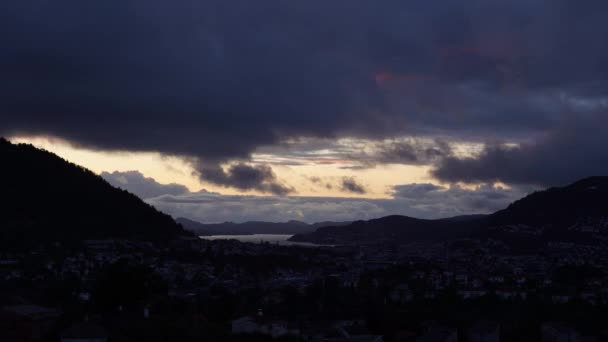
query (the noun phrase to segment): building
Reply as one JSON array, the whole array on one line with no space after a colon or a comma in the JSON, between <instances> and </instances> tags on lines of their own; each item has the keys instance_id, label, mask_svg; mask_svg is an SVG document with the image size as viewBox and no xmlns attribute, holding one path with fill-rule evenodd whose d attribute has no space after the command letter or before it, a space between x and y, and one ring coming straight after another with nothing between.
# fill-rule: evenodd
<instances>
[{"instance_id":1,"label":"building","mask_svg":"<svg viewBox=\"0 0 608 342\"><path fill-rule=\"evenodd\" d=\"M60 314L57 310L36 305L16 305L2 308L0 311L0 341L19 341L34 340L42 338L47 334L56 322Z\"/></svg>"},{"instance_id":2,"label":"building","mask_svg":"<svg viewBox=\"0 0 608 342\"><path fill-rule=\"evenodd\" d=\"M422 323L424 333L415 340L418 342L458 342L458 334L456 329L440 326L436 322L432 321L428 321Z\"/></svg>"},{"instance_id":3,"label":"building","mask_svg":"<svg viewBox=\"0 0 608 342\"><path fill-rule=\"evenodd\" d=\"M497 322L484 321L475 323L469 330L468 333L468 342L500 342L500 326Z\"/></svg>"},{"instance_id":4,"label":"building","mask_svg":"<svg viewBox=\"0 0 608 342\"><path fill-rule=\"evenodd\" d=\"M382 342L383 340L382 336L376 335L369 331L364 324L358 321L344 321L336 324L324 333L313 337L311 341L315 342L320 341L327 342Z\"/></svg>"},{"instance_id":5,"label":"building","mask_svg":"<svg viewBox=\"0 0 608 342\"><path fill-rule=\"evenodd\" d=\"M267 319L260 315L256 317L246 316L232 321L231 326L231 330L232 334L258 334L269 335L275 338L289 335L298 336L300 335L300 330L292 324L282 321L275 321Z\"/></svg>"},{"instance_id":6,"label":"building","mask_svg":"<svg viewBox=\"0 0 608 342\"><path fill-rule=\"evenodd\" d=\"M560 323L553 322L542 324L541 329L541 338L542 342L577 342L582 341L582 339L578 332L572 328Z\"/></svg>"},{"instance_id":7,"label":"building","mask_svg":"<svg viewBox=\"0 0 608 342\"><path fill-rule=\"evenodd\" d=\"M109 337L105 329L99 325L93 322L86 321L75 325L69 328L63 333L62 332L60 342L107 342Z\"/></svg>"}]
</instances>

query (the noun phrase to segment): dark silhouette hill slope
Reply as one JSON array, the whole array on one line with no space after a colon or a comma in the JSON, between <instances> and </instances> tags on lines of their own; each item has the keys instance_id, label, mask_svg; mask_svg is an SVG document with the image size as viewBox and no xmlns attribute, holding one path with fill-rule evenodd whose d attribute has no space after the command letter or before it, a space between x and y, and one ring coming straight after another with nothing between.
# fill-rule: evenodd
<instances>
[{"instance_id":1,"label":"dark silhouette hill slope","mask_svg":"<svg viewBox=\"0 0 608 342\"><path fill-rule=\"evenodd\" d=\"M608 177L595 176L586 178L564 187L555 187L533 193L511 204L505 209L497 212L488 217L490 224L517 224L540 225L565 228L570 226L584 218L595 218L608 217Z\"/></svg>"},{"instance_id":2,"label":"dark silhouette hill slope","mask_svg":"<svg viewBox=\"0 0 608 342\"><path fill-rule=\"evenodd\" d=\"M0 188L2 192L0 199L0 240L5 244L39 241L70 241L86 239L119 238L150 240L166 239L182 235L190 235L169 216L158 211L129 192L112 187L103 179L87 169L68 162L49 152L24 144L13 144L0 137Z\"/></svg>"},{"instance_id":3,"label":"dark silhouette hill slope","mask_svg":"<svg viewBox=\"0 0 608 342\"><path fill-rule=\"evenodd\" d=\"M410 241L438 241L458 237L472 232L478 229L484 215L469 219L457 219L451 220L447 219L433 220L420 219L404 216L394 215L366 221L356 221L351 224L338 227L332 226L319 228L313 233L296 235L289 240L293 241L310 242L325 244L364 244L387 243L404 243Z\"/></svg>"}]
</instances>

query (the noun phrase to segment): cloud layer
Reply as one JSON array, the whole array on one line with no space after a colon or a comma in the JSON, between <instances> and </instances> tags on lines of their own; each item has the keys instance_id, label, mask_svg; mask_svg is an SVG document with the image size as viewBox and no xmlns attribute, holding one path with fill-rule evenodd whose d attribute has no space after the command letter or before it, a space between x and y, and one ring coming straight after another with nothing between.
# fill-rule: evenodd
<instances>
[{"instance_id":1,"label":"cloud layer","mask_svg":"<svg viewBox=\"0 0 608 342\"><path fill-rule=\"evenodd\" d=\"M299 220L308 222L331 221L348 221L377 218L388 215L404 215L421 218L440 218L460 215L489 213L503 208L513 201L527 194L522 189L509 189L487 186L472 190L455 187L440 187L429 184L412 184L396 187L393 199L360 199L317 197L279 197L233 196L210 193L200 193L177 196L169 195L148 199L149 203L175 217L184 217L207 223L230 221L241 222L253 220L266 221L278 221Z\"/></svg>"},{"instance_id":2,"label":"cloud layer","mask_svg":"<svg viewBox=\"0 0 608 342\"><path fill-rule=\"evenodd\" d=\"M458 186L444 187L431 184L408 184L394 187L391 199L366 199L319 197L307 197L247 196L225 195L203 191L194 193L185 191L175 184L163 185L136 172L115 172L101 175L112 184L135 193L159 209L176 217L184 217L207 223L212 223L228 221L241 222L254 220L261 221L275 221L302 220L310 223L324 221L349 221L375 218L395 214L424 218L439 218L470 214L490 213L505 207L510 203L524 196L530 189L514 188L509 189L485 185L472 189L465 189Z\"/></svg>"},{"instance_id":3,"label":"cloud layer","mask_svg":"<svg viewBox=\"0 0 608 342\"><path fill-rule=\"evenodd\" d=\"M152 178L146 177L139 171L116 172L116 171L111 173L107 172L102 172L101 175L106 181L115 187L129 191L143 199L151 198L163 195L184 195L189 193L189 189L183 185L172 183L174 184L161 184Z\"/></svg>"}]
</instances>

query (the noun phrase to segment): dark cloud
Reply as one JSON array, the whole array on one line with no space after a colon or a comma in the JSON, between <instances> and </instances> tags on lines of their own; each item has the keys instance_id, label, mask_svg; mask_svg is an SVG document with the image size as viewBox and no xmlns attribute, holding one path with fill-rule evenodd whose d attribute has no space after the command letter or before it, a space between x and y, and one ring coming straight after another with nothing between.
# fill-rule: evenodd
<instances>
[{"instance_id":1,"label":"dark cloud","mask_svg":"<svg viewBox=\"0 0 608 342\"><path fill-rule=\"evenodd\" d=\"M171 184L160 184L154 178L145 177L140 171L132 171L120 172L116 171L111 173L107 172L102 172L100 176L113 186L127 190L144 199L152 198L163 195L181 195L189 193L188 188L182 185L173 183Z\"/></svg>"},{"instance_id":2,"label":"dark cloud","mask_svg":"<svg viewBox=\"0 0 608 342\"><path fill-rule=\"evenodd\" d=\"M330 182L325 182L321 177L313 176L312 176L307 178L310 182L314 184L325 188L329 190L333 189L334 185Z\"/></svg>"},{"instance_id":3,"label":"dark cloud","mask_svg":"<svg viewBox=\"0 0 608 342\"><path fill-rule=\"evenodd\" d=\"M381 164L429 165L453 154L451 145L448 141L435 137L422 137L405 137L379 140L359 139L342 139L338 140L316 139L302 139L285 143L278 147L262 149L264 154L273 154L273 160L267 161L274 165L284 165L281 161L285 158L301 165L309 163L324 164L334 164L343 169L359 170L371 168ZM314 183L320 183L321 179L317 177L310 177L309 180Z\"/></svg>"},{"instance_id":4,"label":"dark cloud","mask_svg":"<svg viewBox=\"0 0 608 342\"><path fill-rule=\"evenodd\" d=\"M348 192L358 194L365 194L367 191L364 186L359 183L358 182L354 177L343 177L340 183L340 189L346 192Z\"/></svg>"},{"instance_id":5,"label":"dark cloud","mask_svg":"<svg viewBox=\"0 0 608 342\"><path fill-rule=\"evenodd\" d=\"M566 121L562 126L549 134L544 139L514 147L499 145L487 145L479 155L468 158L462 158L450 157L443 160L433 172L434 177L449 182L490 182L501 181L506 183L533 184L548 186L564 185L588 176L608 174L608 136L601 132L608 124L608 117L602 115L584 119L579 118Z\"/></svg>"},{"instance_id":6,"label":"dark cloud","mask_svg":"<svg viewBox=\"0 0 608 342\"><path fill-rule=\"evenodd\" d=\"M308 178L312 183L316 184L320 184L322 181L320 177L314 176L312 176Z\"/></svg>"},{"instance_id":7,"label":"dark cloud","mask_svg":"<svg viewBox=\"0 0 608 342\"><path fill-rule=\"evenodd\" d=\"M5 76L0 87L3 93L0 111L10 114L0 119L1 134L25 133L58 135L79 144L106 149L151 150L216 159L245 157L258 146L275 143L287 135L325 135L333 133L348 115L360 112L366 105L351 97L353 91L372 95L374 84L367 76L362 78L358 56L347 56L348 51L332 50L322 33L333 31L332 18L319 18L315 6L288 5L279 1L257 4L239 0L199 2L184 0L174 2L126 0L87 5L71 0L62 0L53 4L27 0L22 3L11 1L3 5L6 19L1 25L5 53L0 58L0 70ZM309 24L311 19L320 19L313 30ZM329 12L339 9L325 4Z\"/></svg>"},{"instance_id":8,"label":"dark cloud","mask_svg":"<svg viewBox=\"0 0 608 342\"><path fill-rule=\"evenodd\" d=\"M350 159L357 164L341 168L345 169L351 169L356 170L374 167L379 164L427 165L435 163L448 157L452 156L453 152L450 144L442 140L427 141L411 138L406 140L392 141L385 141L374 143L372 151L368 152L360 152L348 154Z\"/></svg>"},{"instance_id":9,"label":"dark cloud","mask_svg":"<svg viewBox=\"0 0 608 342\"><path fill-rule=\"evenodd\" d=\"M226 187L232 187L238 189L247 191L252 190L283 196L293 192L295 189L282 184L278 181L274 172L269 166L263 165L249 165L242 163L238 163L229 166L226 170L220 166L214 165L200 165L197 167L199 177L203 180L218 185Z\"/></svg>"},{"instance_id":10,"label":"dark cloud","mask_svg":"<svg viewBox=\"0 0 608 342\"><path fill-rule=\"evenodd\" d=\"M452 149L445 141L438 141L431 144L423 144L416 142L400 142L384 145L378 154L378 161L382 163L418 164L430 164L439 158L443 158L452 154Z\"/></svg>"},{"instance_id":11,"label":"dark cloud","mask_svg":"<svg viewBox=\"0 0 608 342\"><path fill-rule=\"evenodd\" d=\"M102 147L160 149L176 152L212 155L244 155L259 144L272 143L284 133L322 135L366 125L366 130L391 128L378 113L372 115L356 109L355 95L379 110L374 74L384 72L393 83L432 78L444 85L454 81L481 80L493 86L504 83L498 76L500 69L527 58L541 64L519 72L539 73L546 69L533 84L547 84L556 77L553 66L542 58L550 55L568 66L567 60L598 60L592 65L576 64L577 69L593 81L606 79L596 73L601 56L606 54L592 39L603 37L604 25L592 6L581 6L573 13L565 1L545 2L514 1L507 5L487 5L449 1L438 5L417 1L405 3L391 2L377 6L364 1L334 2L310 1L305 6L273 0L259 5L240 0L199 2L179 0L170 4L158 1L110 1L100 5L64 0L50 4L27 1L9 1L4 6L6 17L3 26L9 46L2 62L8 91L15 95L4 107L24 115L22 119L10 120L15 129L52 132ZM204 143L226 135L225 146L183 145L176 138L179 131ZM423 91L429 96L441 95L434 102L452 102L445 93ZM104 139L105 125L115 128L114 139ZM92 126L87 134L72 132L72 122L79 128ZM35 125L29 118L44 119L41 110L54 116ZM564 34L557 39L545 39L542 44L528 39L551 38L556 31ZM550 85L580 80L579 76L560 79ZM136 128L145 128L138 132L144 140L127 137ZM582 24L579 30L563 29L568 22ZM426 105L425 98L416 94L412 99ZM564 40L579 48L565 50ZM580 71L592 67L593 73ZM140 119L148 119L142 127Z\"/></svg>"},{"instance_id":12,"label":"dark cloud","mask_svg":"<svg viewBox=\"0 0 608 342\"><path fill-rule=\"evenodd\" d=\"M233 159L244 160L260 146L277 144L295 136L330 138L350 136L382 139L406 134L439 135L485 142L489 137L513 141L550 133L569 109L583 116L589 103L602 103L608 94L608 47L605 43L608 27L605 19L608 3L602 0L591 0L581 3L565 0L461 1L385 1L381 5L365 0L311 1L179 0L113 0L90 3L73 0L44 1L32 0L8 0L1 3L0 40L4 43L0 57L0 135L45 134L62 137L76 144L108 150L154 151L203 159L217 163ZM398 160L419 159L407 149L393 151ZM602 133L598 127L592 127L594 135Z\"/></svg>"}]
</instances>

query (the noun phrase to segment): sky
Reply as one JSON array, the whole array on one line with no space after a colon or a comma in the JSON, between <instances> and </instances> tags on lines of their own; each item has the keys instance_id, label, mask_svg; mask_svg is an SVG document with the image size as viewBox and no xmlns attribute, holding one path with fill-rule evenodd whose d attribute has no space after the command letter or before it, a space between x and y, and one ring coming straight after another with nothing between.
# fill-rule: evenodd
<instances>
[{"instance_id":1,"label":"sky","mask_svg":"<svg viewBox=\"0 0 608 342\"><path fill-rule=\"evenodd\" d=\"M10 0L0 3L0 93L0 134L15 142L31 143L93 170L114 185L129 190L169 214L207 222L260 220L279 221L294 219L308 221L368 219L393 213L428 218L493 212L534 190L567 184L585 176L608 174L608 115L608 22L608 3L601 0L469 0L423 1L313 0L293 2L274 0L251 1L241 0L111 0L95 3L70 0Z\"/></svg>"}]
</instances>

